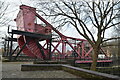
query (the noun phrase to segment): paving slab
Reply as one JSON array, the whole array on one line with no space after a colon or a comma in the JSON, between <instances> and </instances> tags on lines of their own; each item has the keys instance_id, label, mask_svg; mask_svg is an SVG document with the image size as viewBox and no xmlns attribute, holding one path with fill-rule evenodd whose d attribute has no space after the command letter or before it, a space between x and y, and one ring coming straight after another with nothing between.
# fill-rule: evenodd
<instances>
[{"instance_id":1,"label":"paving slab","mask_svg":"<svg viewBox=\"0 0 120 80\"><path fill-rule=\"evenodd\" d=\"M83 79L79 77L69 73L61 70L51 71L21 71L21 65L24 64L32 64L32 62L3 62L2 65L2 78L80 78L80 80Z\"/></svg>"}]
</instances>

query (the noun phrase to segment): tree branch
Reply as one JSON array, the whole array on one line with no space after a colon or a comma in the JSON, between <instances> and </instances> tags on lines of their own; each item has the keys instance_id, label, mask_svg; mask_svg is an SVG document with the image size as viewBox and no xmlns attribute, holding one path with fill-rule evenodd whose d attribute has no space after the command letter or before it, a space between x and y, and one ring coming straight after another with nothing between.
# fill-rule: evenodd
<instances>
[{"instance_id":1,"label":"tree branch","mask_svg":"<svg viewBox=\"0 0 120 80\"><path fill-rule=\"evenodd\" d=\"M96 16L95 9L95 2L92 2L93 9L92 10L95 21L97 25L98 27L99 25L99 24L98 20Z\"/></svg>"},{"instance_id":2,"label":"tree branch","mask_svg":"<svg viewBox=\"0 0 120 80\"><path fill-rule=\"evenodd\" d=\"M102 42L106 42L107 41L116 39L120 39L120 37L114 37L116 38L111 38L103 40Z\"/></svg>"}]
</instances>

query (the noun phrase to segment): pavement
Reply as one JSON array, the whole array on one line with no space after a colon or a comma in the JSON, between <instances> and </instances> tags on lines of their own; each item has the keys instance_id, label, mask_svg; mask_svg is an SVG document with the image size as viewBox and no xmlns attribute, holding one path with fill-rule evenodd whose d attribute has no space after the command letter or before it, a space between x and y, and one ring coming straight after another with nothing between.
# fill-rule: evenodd
<instances>
[{"instance_id":1,"label":"pavement","mask_svg":"<svg viewBox=\"0 0 120 80\"><path fill-rule=\"evenodd\" d=\"M2 55L0 55L0 80L2 79L2 59L1 61Z\"/></svg>"},{"instance_id":2,"label":"pavement","mask_svg":"<svg viewBox=\"0 0 120 80\"><path fill-rule=\"evenodd\" d=\"M32 64L32 62L2 62L2 78L81 78L79 77L74 75L67 72L61 70L53 71L21 71L21 64ZM83 78L79 79L81 80Z\"/></svg>"}]
</instances>

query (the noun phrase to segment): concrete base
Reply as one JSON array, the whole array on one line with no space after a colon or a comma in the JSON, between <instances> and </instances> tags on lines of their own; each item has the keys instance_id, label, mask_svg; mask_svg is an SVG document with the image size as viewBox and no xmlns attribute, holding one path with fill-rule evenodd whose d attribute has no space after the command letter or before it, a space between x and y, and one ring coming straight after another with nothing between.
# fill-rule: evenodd
<instances>
[{"instance_id":1,"label":"concrete base","mask_svg":"<svg viewBox=\"0 0 120 80\"><path fill-rule=\"evenodd\" d=\"M65 61L34 61L33 64L67 64L67 62Z\"/></svg>"},{"instance_id":2,"label":"concrete base","mask_svg":"<svg viewBox=\"0 0 120 80\"><path fill-rule=\"evenodd\" d=\"M30 63L30 65L26 64L22 65L21 66L21 71L49 71L58 70L62 70L62 65L56 64L35 64L31 65Z\"/></svg>"}]
</instances>

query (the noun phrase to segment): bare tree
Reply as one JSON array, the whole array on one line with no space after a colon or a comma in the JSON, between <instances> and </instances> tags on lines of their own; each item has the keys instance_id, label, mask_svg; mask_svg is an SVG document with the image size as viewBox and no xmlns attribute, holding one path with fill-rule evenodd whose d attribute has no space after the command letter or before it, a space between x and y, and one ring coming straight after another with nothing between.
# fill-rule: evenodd
<instances>
[{"instance_id":1,"label":"bare tree","mask_svg":"<svg viewBox=\"0 0 120 80\"><path fill-rule=\"evenodd\" d=\"M7 23L8 19L4 17L5 13L6 9L7 11L8 5L9 4L5 4L5 2L0 1L0 25L3 25L6 21Z\"/></svg>"},{"instance_id":2,"label":"bare tree","mask_svg":"<svg viewBox=\"0 0 120 80\"><path fill-rule=\"evenodd\" d=\"M70 24L77 30L79 34L85 38L91 45L93 47L94 53L92 57L93 63L92 61L91 70L96 70L96 67L98 55L100 52L100 48L101 44L108 40L117 39L116 37L114 38L105 39L105 36L106 30L114 26L119 24L120 22L116 22L115 19L118 17L116 16L119 11L120 10L115 7L120 3L119 1L113 2L115 1L109 1L99 0L99 2L91 1L93 2L82 1L72 2L74 1L69 1L63 2L65 1L59 2L55 2L51 3L47 2L47 3L45 2L43 6L43 3L40 3L39 2L39 7L42 4L42 10L39 10L41 14L42 13L46 16L47 16L55 23L57 27L65 26L66 24ZM93 31L94 28L94 33Z\"/></svg>"},{"instance_id":3,"label":"bare tree","mask_svg":"<svg viewBox=\"0 0 120 80\"><path fill-rule=\"evenodd\" d=\"M118 42L118 46L117 59L116 57L117 61L116 60L118 66L119 64L120 66L120 39L117 39L116 42ZM114 32L117 34L113 34L113 36L120 37L120 24L118 25L116 25L114 29ZM118 23L119 21L120 23L120 10L117 15L118 18L116 19ZM116 6L119 8L117 9L120 9L120 5Z\"/></svg>"}]
</instances>

